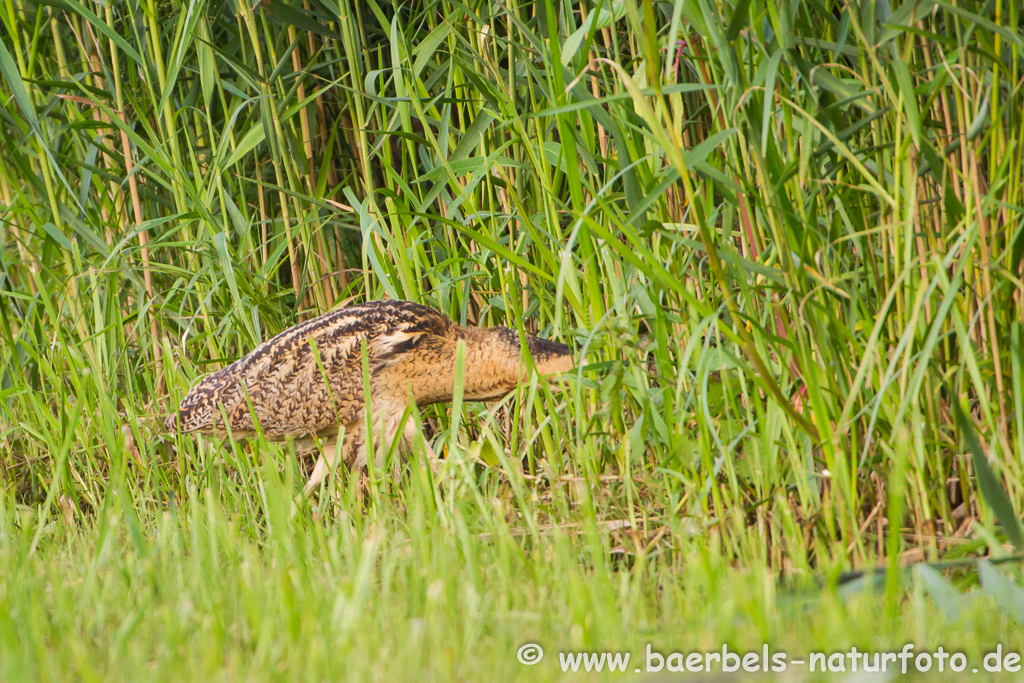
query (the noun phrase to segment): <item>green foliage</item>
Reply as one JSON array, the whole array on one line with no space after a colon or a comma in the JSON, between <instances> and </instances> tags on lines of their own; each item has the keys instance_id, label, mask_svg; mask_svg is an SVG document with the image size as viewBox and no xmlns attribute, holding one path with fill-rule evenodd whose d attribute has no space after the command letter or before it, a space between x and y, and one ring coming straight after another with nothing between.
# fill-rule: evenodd
<instances>
[{"instance_id":1,"label":"green foliage","mask_svg":"<svg viewBox=\"0 0 1024 683\"><path fill-rule=\"evenodd\" d=\"M1020 540L1024 447L1023 150L1020 2L799 3L626 0L380 3L348 0L190 1L0 0L0 485L7 493L0 511L0 630L24 635L0 642L5 677L121 676L137 680L152 662L172 679L199 669L228 678L325 676L344 660L355 678L410 676L427 657L433 678L477 679L493 665L527 676L510 658L526 639L583 647L639 646L651 630L680 637L674 649L730 643L758 648L763 639L808 649L785 632L878 645L966 623L978 651L1008 623L979 617L988 604L1017 605L1020 588L987 562L977 591L973 574L920 570L910 591L898 567L910 561L1005 555ZM572 342L585 362L564 389L535 379L498 405L424 409L435 451L448 455L436 474L416 458L359 480L339 475L313 506L294 502L304 470L287 448L259 441L221 446L163 435L162 420L195 380L292 324L355 299L421 300L465 324L504 325ZM780 608L771 576L829 575L886 561L890 569L885 595L858 594L834 620ZM922 626L871 627L878 601ZM847 599L832 585L812 598L828 608ZM52 669L34 654L47 646L62 652Z\"/></svg>"}]
</instances>

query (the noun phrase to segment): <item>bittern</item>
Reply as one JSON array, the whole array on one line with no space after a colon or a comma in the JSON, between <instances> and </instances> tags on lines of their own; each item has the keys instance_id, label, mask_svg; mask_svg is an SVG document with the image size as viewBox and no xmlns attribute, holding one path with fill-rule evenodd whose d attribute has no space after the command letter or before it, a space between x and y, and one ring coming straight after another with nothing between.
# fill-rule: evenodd
<instances>
[{"instance_id":1,"label":"bittern","mask_svg":"<svg viewBox=\"0 0 1024 683\"><path fill-rule=\"evenodd\" d=\"M169 432L197 432L224 438L229 430L235 438L253 437L259 429L270 440L294 439L302 451L309 452L319 443L322 450L305 488L306 495L317 487L334 467L340 452L341 461L351 469L365 467L367 460L363 350L365 340L371 402L374 449L392 444L410 400L418 406L452 401L455 384L457 344L464 341L463 396L468 401L486 401L503 397L528 376L518 333L506 327L478 328L459 326L433 308L412 302L392 300L369 302L336 310L286 330L194 386L164 423ZM568 345L526 335L526 345L539 375L568 372L574 364ZM419 427L407 419L399 447L407 452ZM345 438L339 449L338 438L340 425Z\"/></svg>"}]
</instances>

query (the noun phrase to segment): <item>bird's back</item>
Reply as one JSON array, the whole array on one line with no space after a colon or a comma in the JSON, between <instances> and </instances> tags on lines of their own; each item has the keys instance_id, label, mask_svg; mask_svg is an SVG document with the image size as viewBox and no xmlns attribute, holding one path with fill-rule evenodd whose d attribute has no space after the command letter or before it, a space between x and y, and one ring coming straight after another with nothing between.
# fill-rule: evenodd
<instances>
[{"instance_id":1,"label":"bird's back","mask_svg":"<svg viewBox=\"0 0 1024 683\"><path fill-rule=\"evenodd\" d=\"M366 341L371 372L400 358L427 337L448 334L453 325L445 316L426 306L406 301L374 301L341 309L299 324L277 335L234 363L211 375L195 386L183 400L177 412L167 419L167 428L172 431L178 426L182 432L204 432L222 436L226 434L222 410L234 436L241 437L252 435L255 431L252 415L256 416L265 435L272 438L299 436L349 422L359 416L364 404L362 357L362 341Z\"/></svg>"}]
</instances>

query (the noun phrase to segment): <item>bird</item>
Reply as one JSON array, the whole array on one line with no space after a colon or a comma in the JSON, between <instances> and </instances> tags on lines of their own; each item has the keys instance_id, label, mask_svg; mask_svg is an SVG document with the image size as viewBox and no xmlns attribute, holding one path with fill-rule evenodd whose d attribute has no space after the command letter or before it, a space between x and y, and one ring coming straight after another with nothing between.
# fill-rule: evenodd
<instances>
[{"instance_id":1,"label":"bird","mask_svg":"<svg viewBox=\"0 0 1024 683\"><path fill-rule=\"evenodd\" d=\"M367 465L366 394L364 387L364 350L368 369L373 448L391 447L409 403L419 406L452 401L455 389L458 343L464 342L463 396L466 401L490 401L506 395L529 376L518 332L506 327L479 328L459 325L432 307L410 301L382 300L347 306L297 324L256 347L251 352L193 386L164 424L169 433L198 433L219 437L250 438L261 432L270 441L295 440L298 452L311 452L320 444L320 454L303 491L306 496L319 487L339 459L352 471ZM569 345L525 334L525 343L539 375L556 375L573 370L574 360ZM408 451L420 426L407 419L399 444L401 451ZM434 463L436 456L427 442L428 455Z\"/></svg>"}]
</instances>

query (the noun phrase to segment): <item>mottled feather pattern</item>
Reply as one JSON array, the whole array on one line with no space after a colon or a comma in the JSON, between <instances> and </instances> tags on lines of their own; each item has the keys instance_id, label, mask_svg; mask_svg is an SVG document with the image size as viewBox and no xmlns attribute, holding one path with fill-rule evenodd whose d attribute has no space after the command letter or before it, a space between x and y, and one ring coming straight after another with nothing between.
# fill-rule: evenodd
<instances>
[{"instance_id":1,"label":"mottled feather pattern","mask_svg":"<svg viewBox=\"0 0 1024 683\"><path fill-rule=\"evenodd\" d=\"M452 323L432 309L412 302L388 301L351 306L296 325L265 342L241 359L210 376L194 387L182 402L178 415L183 432L208 431L225 436L219 403L230 417L232 431L245 437L256 428L243 391L244 386L264 434L269 437L297 436L318 431L330 425L347 422L363 405L362 342L365 338L373 352L375 340L405 334L445 333ZM386 344L375 347L385 353L371 355L372 366L387 361L393 363L404 349L388 348ZM331 385L329 393L309 340L314 340ZM167 429L174 430L174 415L167 420ZM337 405L333 407L328 396L332 393Z\"/></svg>"},{"instance_id":2,"label":"mottled feather pattern","mask_svg":"<svg viewBox=\"0 0 1024 683\"><path fill-rule=\"evenodd\" d=\"M457 344L465 342L464 397L468 400L487 400L503 396L527 375L522 361L519 334L507 328L471 328L458 326L430 307L407 301L378 301L346 307L294 326L255 348L251 353L195 385L166 422L168 431L199 432L222 436L228 434L221 413L227 415L231 433L239 439L255 434L254 413L264 434L270 439L297 438L313 435L327 439L336 438L339 426L345 426L346 437L340 453L347 464L365 463L363 345L365 340L374 413L375 443L392 441L404 410L410 399L419 405L452 400ZM569 371L573 365L569 348L563 344L527 336L527 346L540 374ZM323 369L317 362L310 340L314 341ZM415 432L406 427L405 440Z\"/></svg>"}]
</instances>

